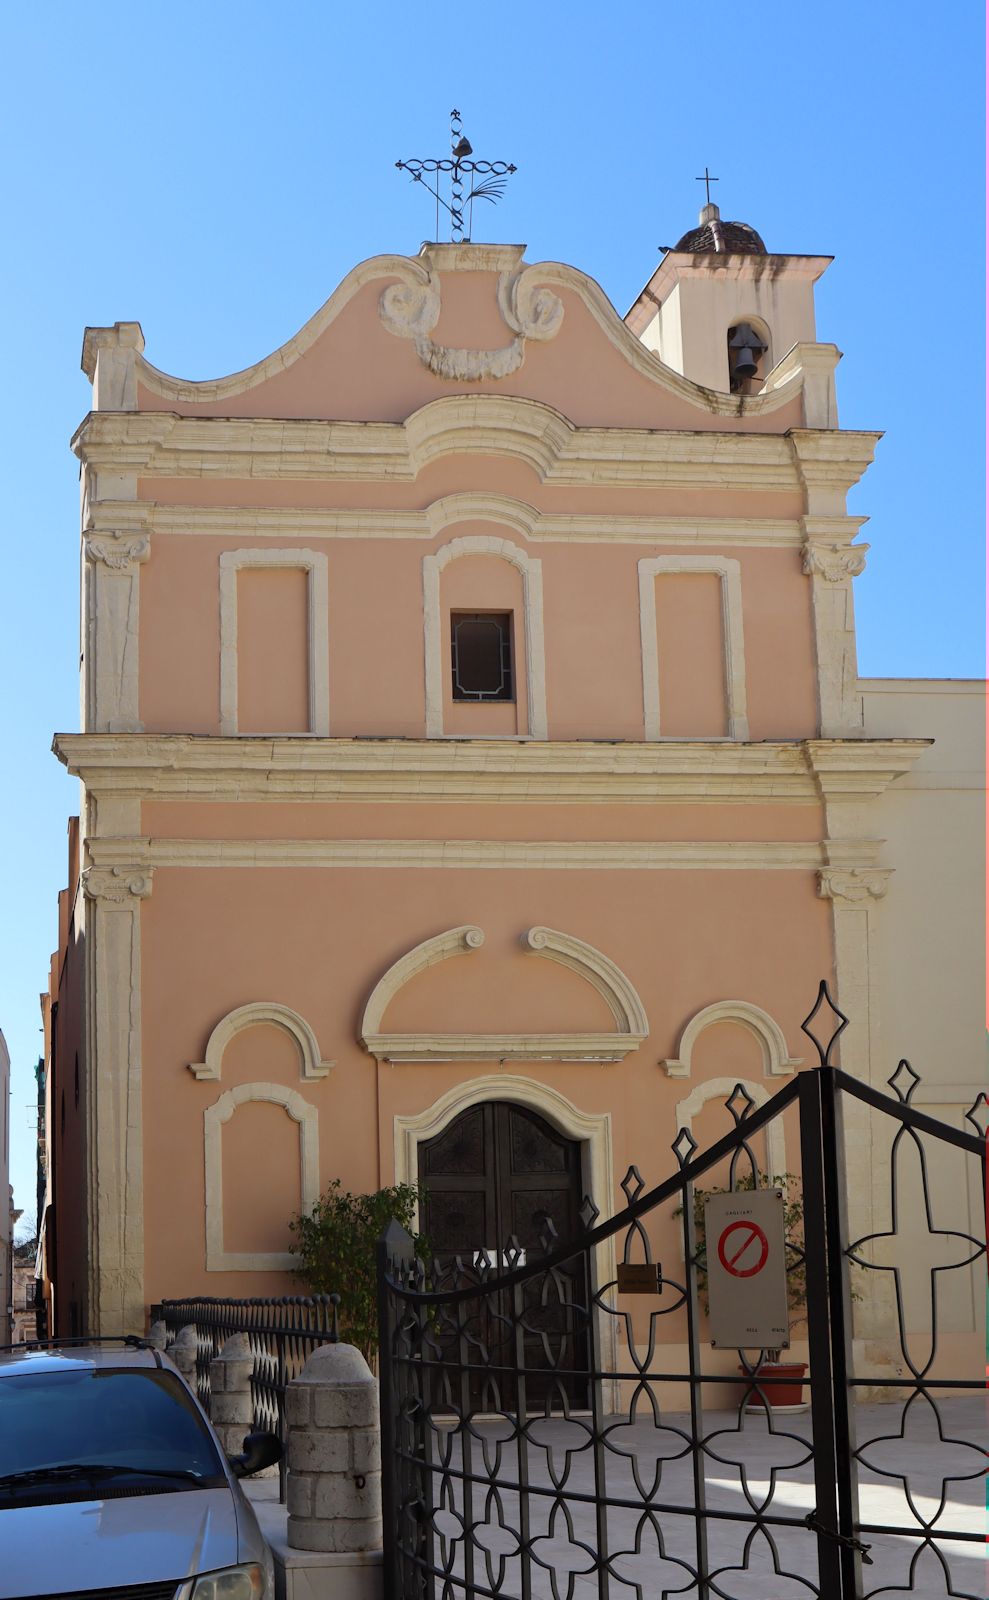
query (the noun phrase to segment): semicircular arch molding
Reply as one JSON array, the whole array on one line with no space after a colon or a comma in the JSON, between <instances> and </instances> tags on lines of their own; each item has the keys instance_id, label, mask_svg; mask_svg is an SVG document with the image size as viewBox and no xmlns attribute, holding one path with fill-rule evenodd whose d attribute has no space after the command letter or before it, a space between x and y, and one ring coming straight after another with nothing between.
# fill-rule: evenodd
<instances>
[{"instance_id":1,"label":"semicircular arch molding","mask_svg":"<svg viewBox=\"0 0 989 1600\"><path fill-rule=\"evenodd\" d=\"M481 928L465 924L422 942L393 964L374 987L366 1005L360 1028L360 1042L375 1058L394 1064L418 1062L565 1061L619 1062L641 1046L648 1034L648 1022L642 1001L628 976L604 953L573 936L539 925L522 935L522 949L564 965L584 979L604 998L617 1024L614 1032L548 1033L477 1033L389 1032L383 1028L386 1009L401 989L419 973L450 957L477 949L485 942Z\"/></svg>"},{"instance_id":2,"label":"semicircular arch molding","mask_svg":"<svg viewBox=\"0 0 989 1600\"><path fill-rule=\"evenodd\" d=\"M430 534L438 537L447 527L466 522L485 522L508 528L515 534L528 538L533 536L542 515L531 503L509 496L476 491L462 491L443 496L430 503L425 510Z\"/></svg>"},{"instance_id":3,"label":"semicircular arch molding","mask_svg":"<svg viewBox=\"0 0 989 1600\"><path fill-rule=\"evenodd\" d=\"M663 1060L661 1064L669 1076L683 1078L691 1076L693 1051L701 1033L710 1026L724 1022L739 1025L756 1039L762 1053L763 1069L766 1076L788 1075L801 1067L803 1059L790 1057L783 1030L772 1016L752 1003L740 1000L722 1000L705 1007L691 1018L681 1033L677 1056Z\"/></svg>"},{"instance_id":4,"label":"semicircular arch molding","mask_svg":"<svg viewBox=\"0 0 989 1600\"><path fill-rule=\"evenodd\" d=\"M188 1068L198 1080L220 1081L223 1056L227 1047L236 1035L248 1028L261 1024L274 1026L289 1034L298 1046L302 1080L324 1079L335 1064L334 1060L322 1060L315 1034L304 1018L289 1007L275 1002L250 1002L231 1011L213 1029L207 1043L204 1062L187 1064Z\"/></svg>"}]
</instances>

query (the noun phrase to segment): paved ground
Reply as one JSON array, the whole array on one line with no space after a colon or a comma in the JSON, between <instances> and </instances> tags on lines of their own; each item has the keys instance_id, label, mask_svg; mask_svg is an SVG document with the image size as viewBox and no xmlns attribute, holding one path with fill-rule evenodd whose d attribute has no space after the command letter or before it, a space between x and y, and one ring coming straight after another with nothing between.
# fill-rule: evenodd
<instances>
[{"instance_id":1,"label":"paved ground","mask_svg":"<svg viewBox=\"0 0 989 1600\"><path fill-rule=\"evenodd\" d=\"M695 1521L674 1508L694 1506L695 1493L690 1463L677 1458L688 1419L670 1414L661 1428L614 1418L602 1467L609 1502L602 1530L595 1519L595 1461L581 1420L534 1423L523 1465L529 1476L531 1594L535 1600L586 1600L607 1594L614 1600L662 1600L674 1594L697 1597L691 1573L696 1566ZM939 1401L944 1439L939 1439L937 1418L924 1401L912 1406L901 1438L900 1406L862 1406L856 1413L858 1440L887 1438L869 1447L860 1474L861 1519L903 1528L896 1537L863 1533L874 1562L862 1570L864 1595L911 1594L919 1600L937 1600L952 1593L981 1600L987 1594L985 1483L982 1459L964 1440L989 1445L986 1401L969 1398ZM772 1516L801 1520L814 1506L813 1472L808 1456L809 1413L776 1417L772 1435L761 1412L747 1416L741 1433L736 1413L705 1413L709 1457L705 1487L708 1512L746 1513L750 1501ZM758 1533L744 1552L751 1525L708 1515L709 1567L722 1593L734 1600L802 1600L817 1592L817 1538L802 1527L774 1529L779 1571L769 1542ZM474 1488L475 1584L512 1598L523 1594L518 1493ZM461 1534L464 1505L462 1481L451 1474L437 1500L435 1556L464 1577ZM505 1437L507 1424L478 1423L469 1469L518 1483L519 1448ZM952 1573L949 1587L931 1555L922 1556L910 1577L919 1519L979 1536L976 1543L938 1539ZM606 1543L611 1585L602 1588L592 1558ZM461 1469L459 1442L449 1440L449 1467ZM906 1495L896 1473L909 1473L910 1499ZM659 1500L672 1509L650 1514L646 1508Z\"/></svg>"}]
</instances>

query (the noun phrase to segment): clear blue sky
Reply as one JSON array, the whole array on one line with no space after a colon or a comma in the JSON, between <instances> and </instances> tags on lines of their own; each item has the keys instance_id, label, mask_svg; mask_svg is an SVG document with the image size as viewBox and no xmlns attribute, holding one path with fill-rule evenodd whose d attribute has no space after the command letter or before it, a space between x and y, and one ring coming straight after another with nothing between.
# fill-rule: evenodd
<instances>
[{"instance_id":1,"label":"clear blue sky","mask_svg":"<svg viewBox=\"0 0 989 1600\"><path fill-rule=\"evenodd\" d=\"M413 253L433 230L429 198L394 169L397 157L446 153L449 107L458 105L477 154L514 160L520 171L474 237L527 242L529 259L562 259L590 273L623 313L657 263L657 250L692 225L703 191L693 177L710 165L723 214L756 225L771 250L837 257L818 290L818 334L846 352L837 377L843 426L887 430L874 465L851 508L869 516L870 567L856 585L861 671L873 675L982 675L982 30L976 0L736 4L718 0L641 5L546 1L527 7L198 0L155 5L50 3L6 6L0 36L6 67L2 135L5 164L3 474L5 585L0 669L7 696L0 1021L13 1055L13 1177L17 1202L33 1211L33 1142L27 1109L40 1040L38 998L56 936L56 894L65 881L65 826L78 792L49 753L52 732L78 727L78 486L68 439L90 404L79 360L84 325L141 320L151 361L173 374L210 378L256 361L296 332L354 263L382 251Z\"/></svg>"}]
</instances>

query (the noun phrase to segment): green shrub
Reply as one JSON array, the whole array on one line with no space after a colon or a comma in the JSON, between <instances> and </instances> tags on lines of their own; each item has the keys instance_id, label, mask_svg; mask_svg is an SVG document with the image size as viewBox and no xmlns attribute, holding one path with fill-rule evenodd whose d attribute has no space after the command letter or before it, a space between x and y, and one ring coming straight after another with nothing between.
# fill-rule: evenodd
<instances>
[{"instance_id":1,"label":"green shrub","mask_svg":"<svg viewBox=\"0 0 989 1600\"><path fill-rule=\"evenodd\" d=\"M375 1247L390 1220L395 1217L410 1233L421 1194L419 1185L403 1184L368 1194L342 1193L340 1180L336 1178L308 1214L295 1215L289 1225L296 1239L291 1248L300 1262L298 1274L312 1293L339 1293L340 1335L360 1350L370 1364L376 1359L378 1340ZM416 1253L424 1259L427 1253L424 1237L413 1235Z\"/></svg>"}]
</instances>

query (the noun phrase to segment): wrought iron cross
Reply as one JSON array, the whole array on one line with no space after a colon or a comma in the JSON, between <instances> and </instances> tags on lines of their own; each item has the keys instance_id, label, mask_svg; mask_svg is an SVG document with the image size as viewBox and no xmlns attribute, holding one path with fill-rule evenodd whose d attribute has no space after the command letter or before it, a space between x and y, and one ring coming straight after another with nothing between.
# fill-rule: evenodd
<instances>
[{"instance_id":1,"label":"wrought iron cross","mask_svg":"<svg viewBox=\"0 0 989 1600\"><path fill-rule=\"evenodd\" d=\"M706 188L706 203L711 205L710 190L710 183L720 181L719 178L710 176L707 164L705 167L705 174L701 177L695 178L695 181L701 181L705 182Z\"/></svg>"},{"instance_id":2,"label":"wrought iron cross","mask_svg":"<svg viewBox=\"0 0 989 1600\"><path fill-rule=\"evenodd\" d=\"M451 155L449 159L414 159L396 161L396 168L409 172L412 181L422 183L434 197L436 204L436 233L439 234L439 209L442 205L451 217L451 242L470 242L473 203L476 198L495 204L503 193L509 176L516 172L516 166L500 161L493 162L471 159L474 150L463 132L460 113L455 108L451 113ZM450 198L449 203L439 192L440 174L450 174ZM467 213L466 232L464 217L465 208ZM464 194L465 182L470 186ZM430 176L435 182L426 181Z\"/></svg>"}]
</instances>

